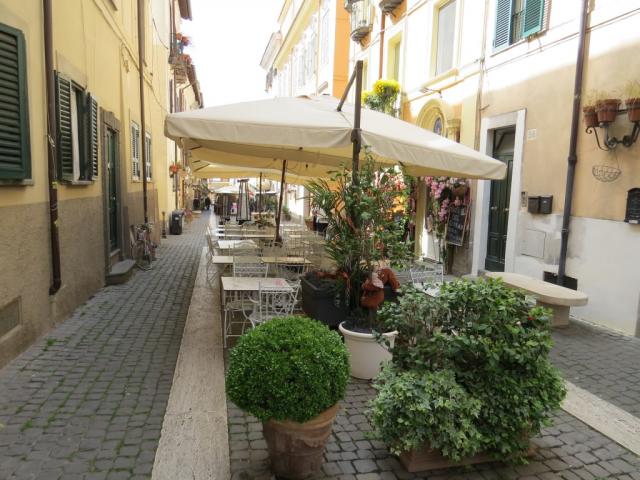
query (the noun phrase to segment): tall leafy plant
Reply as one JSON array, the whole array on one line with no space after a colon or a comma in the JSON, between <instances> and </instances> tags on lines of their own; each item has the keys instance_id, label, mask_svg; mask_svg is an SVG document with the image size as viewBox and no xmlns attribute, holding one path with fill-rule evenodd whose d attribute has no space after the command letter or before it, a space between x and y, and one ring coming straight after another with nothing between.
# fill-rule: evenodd
<instances>
[{"instance_id":1,"label":"tall leafy plant","mask_svg":"<svg viewBox=\"0 0 640 480\"><path fill-rule=\"evenodd\" d=\"M395 168L377 168L369 152L365 152L365 160L362 164L358 176L358 181L354 184L351 170L344 167L333 175L329 182L322 179L311 182L308 186L312 208L322 210L327 217L326 250L329 256L335 263L339 277L344 279L351 319L356 327L374 329L373 316L362 310L360 303L363 283L369 278L380 261L386 260L393 265L404 262L410 257L412 249L410 244L404 240L404 228L408 197L407 188L401 172Z\"/></svg>"}]
</instances>

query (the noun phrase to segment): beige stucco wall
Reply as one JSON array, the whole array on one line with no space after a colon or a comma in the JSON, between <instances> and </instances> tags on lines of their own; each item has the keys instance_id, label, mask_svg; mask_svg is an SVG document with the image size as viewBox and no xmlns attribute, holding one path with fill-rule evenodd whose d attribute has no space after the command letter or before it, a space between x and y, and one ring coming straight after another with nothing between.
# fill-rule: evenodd
<instances>
[{"instance_id":1,"label":"beige stucco wall","mask_svg":"<svg viewBox=\"0 0 640 480\"><path fill-rule=\"evenodd\" d=\"M16 298L21 298L21 325L0 338L0 367L70 313L104 284L106 265L105 239L104 160L100 136L98 178L89 185L58 184L60 245L63 285L57 294L49 296L51 271L47 173L45 89L44 75L42 3L33 1L0 0L0 21L23 31L26 40L32 183L24 186L0 186L0 310ZM132 119L140 124L136 0L57 0L53 2L53 30L54 68L66 74L96 97L100 108L113 114L120 122L120 149L118 161L122 220L122 254L128 254L128 224L142 222L142 183L131 178L131 150L130 127ZM163 122L168 100L168 67L167 63L168 27L168 5L162 0L147 1L145 88L147 130L152 136L153 181L148 184L149 219L158 225L155 240L160 242L159 207L161 198L165 209L169 198L167 142L163 133ZM154 28L151 12L157 22Z\"/></svg>"}]
</instances>

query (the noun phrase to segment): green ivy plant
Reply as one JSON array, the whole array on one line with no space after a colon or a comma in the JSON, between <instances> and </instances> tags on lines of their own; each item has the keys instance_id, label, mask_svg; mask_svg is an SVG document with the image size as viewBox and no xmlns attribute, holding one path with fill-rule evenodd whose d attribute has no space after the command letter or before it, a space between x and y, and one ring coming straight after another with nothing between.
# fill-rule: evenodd
<instances>
[{"instance_id":1,"label":"green ivy plant","mask_svg":"<svg viewBox=\"0 0 640 480\"><path fill-rule=\"evenodd\" d=\"M231 400L239 407L263 421L272 420L290 420L298 422L305 422L315 417L344 398L350 370L348 353L339 334L330 330L323 324L305 317L294 316L274 319L264 323L242 336L236 346L231 350L226 378L226 390Z\"/></svg>"},{"instance_id":2,"label":"green ivy plant","mask_svg":"<svg viewBox=\"0 0 640 480\"><path fill-rule=\"evenodd\" d=\"M344 276L349 307L356 327L374 330L374 316L366 314L360 307L361 286L381 260L387 260L393 265L405 262L411 256L412 245L404 239L405 226L407 221L407 208L408 190L402 173L394 168L378 168L369 152L365 152L365 159L361 166L356 185L352 181L351 171L344 167L329 180L319 179L308 184L311 206L325 212L328 224L326 232L326 253L336 264L338 273Z\"/></svg>"},{"instance_id":3,"label":"green ivy plant","mask_svg":"<svg viewBox=\"0 0 640 480\"><path fill-rule=\"evenodd\" d=\"M549 324L549 311L539 307L531 307L523 292L506 286L499 280L488 279L475 281L457 281L443 284L438 297L432 298L409 287L404 290L398 303L386 303L378 313L387 330L397 329L399 333L392 350L393 358L389 369L393 371L376 379L376 387L380 393L372 403L372 422L377 435L394 449L401 450L425 443L441 449L443 454L455 460L481 452L491 452L498 460L519 460L527 449L529 439L547 425L550 413L558 408L566 393L561 376L547 358L552 345ZM467 394L451 396L443 389L438 397L436 387L424 392L432 409L445 402L458 417L458 423L437 422L427 429L419 415L402 419L395 410L405 407L417 408L412 399L396 393L400 388L424 390L423 379L435 374L445 375ZM469 407L469 401L477 402L478 410ZM405 436L412 440L403 444ZM390 420L382 421L386 415Z\"/></svg>"}]
</instances>

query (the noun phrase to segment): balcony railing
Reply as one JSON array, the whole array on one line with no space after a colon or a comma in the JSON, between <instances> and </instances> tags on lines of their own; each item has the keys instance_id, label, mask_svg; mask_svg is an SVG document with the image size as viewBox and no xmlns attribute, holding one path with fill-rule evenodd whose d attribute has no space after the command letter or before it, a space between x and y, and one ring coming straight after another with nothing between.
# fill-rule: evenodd
<instances>
[{"instance_id":1,"label":"balcony railing","mask_svg":"<svg viewBox=\"0 0 640 480\"><path fill-rule=\"evenodd\" d=\"M371 32L373 25L373 8L370 0L357 0L351 2L351 38L355 41L360 41L364 38Z\"/></svg>"}]
</instances>

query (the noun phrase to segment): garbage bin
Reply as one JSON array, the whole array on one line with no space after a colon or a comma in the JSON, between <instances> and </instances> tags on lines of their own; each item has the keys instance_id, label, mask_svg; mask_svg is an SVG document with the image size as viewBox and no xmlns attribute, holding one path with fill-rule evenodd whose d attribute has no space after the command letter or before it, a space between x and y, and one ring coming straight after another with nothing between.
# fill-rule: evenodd
<instances>
[{"instance_id":1,"label":"garbage bin","mask_svg":"<svg viewBox=\"0 0 640 480\"><path fill-rule=\"evenodd\" d=\"M175 235L181 235L183 228L183 212L179 210L176 210L171 213L170 224L170 234Z\"/></svg>"}]
</instances>

